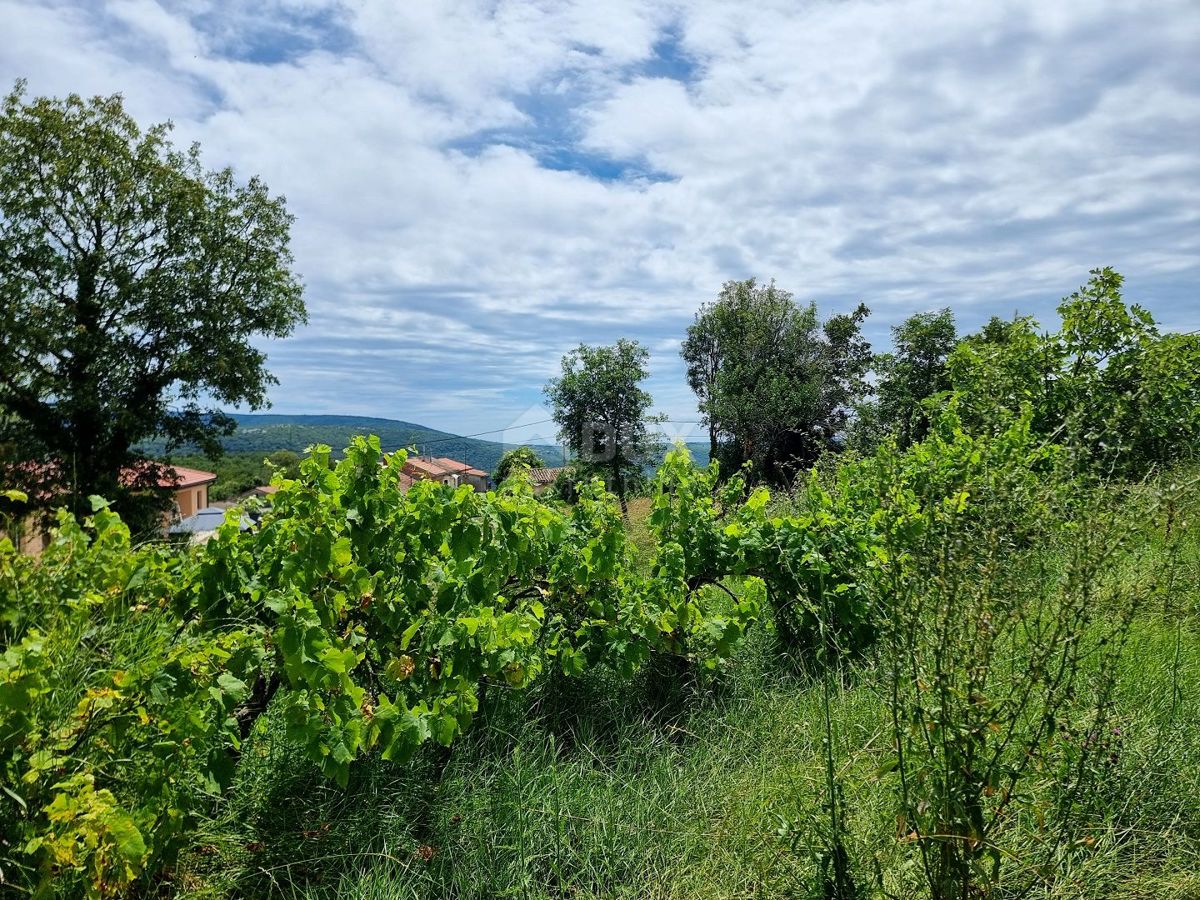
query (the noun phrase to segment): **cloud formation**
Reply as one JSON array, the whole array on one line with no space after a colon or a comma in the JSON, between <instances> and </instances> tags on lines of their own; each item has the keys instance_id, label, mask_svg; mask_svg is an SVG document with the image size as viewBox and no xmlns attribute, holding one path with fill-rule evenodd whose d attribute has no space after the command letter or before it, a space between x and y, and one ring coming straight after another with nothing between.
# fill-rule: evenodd
<instances>
[{"instance_id":1,"label":"cloud formation","mask_svg":"<svg viewBox=\"0 0 1200 900\"><path fill-rule=\"evenodd\" d=\"M770 278L831 314L863 300L873 309L871 337L884 346L888 327L913 311L951 305L965 328L1018 309L1050 320L1054 304L1102 264L1124 272L1129 291L1170 328L1200 328L1200 155L1200 5L1172 0L1136 9L1122 2L954 4L933 0L809 2L443 0L427 3L350 0L0 0L0 81L26 77L34 94L122 92L139 121L174 120L179 142L200 140L207 162L261 175L295 212L294 249L307 289L311 325L267 350L281 383L273 395L276 411L358 413L401 418L465 433L507 426L540 401L540 388L570 345L629 336L652 348L656 405L679 421L696 418L676 350L693 312L729 278Z\"/></svg>"}]
</instances>

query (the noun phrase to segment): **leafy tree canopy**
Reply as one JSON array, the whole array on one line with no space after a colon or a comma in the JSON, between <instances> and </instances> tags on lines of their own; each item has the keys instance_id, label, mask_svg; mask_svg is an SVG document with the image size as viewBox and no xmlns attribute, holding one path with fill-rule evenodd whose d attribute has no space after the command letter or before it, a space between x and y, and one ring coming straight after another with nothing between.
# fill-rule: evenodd
<instances>
[{"instance_id":1,"label":"leafy tree canopy","mask_svg":"<svg viewBox=\"0 0 1200 900\"><path fill-rule=\"evenodd\" d=\"M156 465L140 466L134 479L119 474L136 459L133 446L163 435L167 450L193 443L212 456L235 423L216 406L264 407L271 378L255 337L286 337L305 317L301 286L292 269L288 232L293 218L257 177L241 184L230 169L206 170L197 145L180 151L169 141L169 123L142 129L125 110L120 96L25 99L23 83L16 84L0 113L0 442L20 454L12 471L43 481L34 497L51 499L66 491L78 509L90 493L115 498L120 509L157 482L162 470Z\"/></svg>"},{"instance_id":2,"label":"leafy tree canopy","mask_svg":"<svg viewBox=\"0 0 1200 900\"><path fill-rule=\"evenodd\" d=\"M643 467L662 450L647 426L657 420L649 414L653 397L640 386L648 376L649 352L635 341L620 339L615 345L593 347L582 344L562 358L562 376L549 382L545 389L561 439L570 448L581 470L603 475L625 509L627 493L632 484L641 479Z\"/></svg>"},{"instance_id":3,"label":"leafy tree canopy","mask_svg":"<svg viewBox=\"0 0 1200 900\"><path fill-rule=\"evenodd\" d=\"M498 485L502 483L515 471L525 469L541 468L545 466L545 462L537 452L528 446L522 446L506 451L502 456L493 475L493 481Z\"/></svg>"},{"instance_id":4,"label":"leafy tree canopy","mask_svg":"<svg viewBox=\"0 0 1200 900\"><path fill-rule=\"evenodd\" d=\"M1108 267L1092 270L1088 283L1062 301L1058 308L1062 325L1057 333L1041 333L1035 320L1023 316L1010 321L993 319L977 334L966 337L948 359L948 373L967 426L977 431L996 431L1019 415L1024 404L1031 408L1034 429L1046 438L1073 446L1087 466L1130 475L1196 450L1200 438L1200 335L1161 333L1149 312L1136 304L1127 304L1122 295L1123 276Z\"/></svg>"},{"instance_id":5,"label":"leafy tree canopy","mask_svg":"<svg viewBox=\"0 0 1200 900\"><path fill-rule=\"evenodd\" d=\"M851 314L836 315L821 323L815 304L796 305L792 294L777 287L773 281L764 285L752 280L726 282L716 302L703 305L682 346L688 379L710 432L710 454L726 463L727 471L751 461L766 478L787 478L795 466L811 463L821 452L839 444L847 423L851 404L868 390L865 377L871 362L869 346L861 334L861 324L870 311L861 303Z\"/></svg>"},{"instance_id":6,"label":"leafy tree canopy","mask_svg":"<svg viewBox=\"0 0 1200 900\"><path fill-rule=\"evenodd\" d=\"M854 442L863 449L872 447L888 435L894 435L900 447L906 447L925 436L930 422L924 401L950 387L946 364L958 341L953 313L948 307L939 311L913 314L900 325L892 327L893 352L874 355L872 366L878 379L873 400L859 404L853 435Z\"/></svg>"}]
</instances>

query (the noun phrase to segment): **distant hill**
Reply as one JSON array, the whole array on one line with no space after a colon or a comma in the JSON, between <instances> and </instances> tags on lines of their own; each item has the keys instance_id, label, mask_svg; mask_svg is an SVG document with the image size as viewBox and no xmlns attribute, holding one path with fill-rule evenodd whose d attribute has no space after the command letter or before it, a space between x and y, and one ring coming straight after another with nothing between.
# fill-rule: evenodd
<instances>
[{"instance_id":1,"label":"distant hill","mask_svg":"<svg viewBox=\"0 0 1200 900\"><path fill-rule=\"evenodd\" d=\"M516 445L460 436L406 421L364 416L322 415L234 414L238 429L222 442L227 454L257 456L256 462L274 451L287 450L300 453L313 444L328 444L338 456L354 435L377 434L385 451L415 446L421 452L454 458L489 472L493 472L502 454ZM562 465L562 450L558 446L539 444L532 446L550 466ZM707 442L687 443L697 466L708 465L709 449ZM181 464L198 465L202 463L194 448L183 448L172 455ZM140 449L150 457L161 458L164 447L163 442L149 442Z\"/></svg>"},{"instance_id":2,"label":"distant hill","mask_svg":"<svg viewBox=\"0 0 1200 900\"><path fill-rule=\"evenodd\" d=\"M289 450L300 453L313 444L328 444L339 454L355 435L377 434L385 451L414 446L422 452L454 458L489 472L494 470L502 454L515 445L459 436L417 424L391 419L360 416L319 415L233 414L239 428L222 442L226 452L234 454L251 453L266 455L276 450ZM534 449L551 465L561 464L562 451L556 446L535 445ZM150 442L141 448L148 456L161 456L164 448L163 442ZM193 453L195 448L185 448L173 454L178 457Z\"/></svg>"}]
</instances>

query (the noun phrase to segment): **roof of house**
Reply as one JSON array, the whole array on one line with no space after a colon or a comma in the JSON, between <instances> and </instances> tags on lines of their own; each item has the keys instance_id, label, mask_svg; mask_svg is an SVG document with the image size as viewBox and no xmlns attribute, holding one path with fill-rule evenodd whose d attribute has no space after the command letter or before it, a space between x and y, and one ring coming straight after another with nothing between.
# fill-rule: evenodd
<instances>
[{"instance_id":1,"label":"roof of house","mask_svg":"<svg viewBox=\"0 0 1200 900\"><path fill-rule=\"evenodd\" d=\"M217 474L181 466L170 466L159 480L159 487L176 489L196 487L212 483L217 480ZM172 479L168 473L174 472L177 479Z\"/></svg>"},{"instance_id":2,"label":"roof of house","mask_svg":"<svg viewBox=\"0 0 1200 900\"><path fill-rule=\"evenodd\" d=\"M398 474L398 486L402 492L406 492L412 486L414 479L412 475L408 472L401 470ZM381 466L387 465L391 455L386 453L381 461ZM406 460L405 465L406 469L409 463L416 457Z\"/></svg>"},{"instance_id":3,"label":"roof of house","mask_svg":"<svg viewBox=\"0 0 1200 900\"><path fill-rule=\"evenodd\" d=\"M410 469L422 476L439 478L447 475L462 474L472 475L480 477L487 477L487 473L466 463L446 457L411 457L405 461L405 468Z\"/></svg>"},{"instance_id":4,"label":"roof of house","mask_svg":"<svg viewBox=\"0 0 1200 900\"><path fill-rule=\"evenodd\" d=\"M529 469L529 477L532 483L536 486L542 486L552 484L563 470L562 467L539 467Z\"/></svg>"},{"instance_id":5,"label":"roof of house","mask_svg":"<svg viewBox=\"0 0 1200 900\"><path fill-rule=\"evenodd\" d=\"M175 466L143 460L122 469L120 479L125 486L146 486L142 477L150 467L154 467L149 474L153 475L159 488L177 490L205 485L216 481L217 474L181 466Z\"/></svg>"},{"instance_id":6,"label":"roof of house","mask_svg":"<svg viewBox=\"0 0 1200 900\"><path fill-rule=\"evenodd\" d=\"M225 520L226 513L225 509L209 507L179 521L169 528L170 534L199 534L214 531L222 525ZM239 523L240 528L244 531L249 529L253 523L248 517L242 516Z\"/></svg>"}]
</instances>

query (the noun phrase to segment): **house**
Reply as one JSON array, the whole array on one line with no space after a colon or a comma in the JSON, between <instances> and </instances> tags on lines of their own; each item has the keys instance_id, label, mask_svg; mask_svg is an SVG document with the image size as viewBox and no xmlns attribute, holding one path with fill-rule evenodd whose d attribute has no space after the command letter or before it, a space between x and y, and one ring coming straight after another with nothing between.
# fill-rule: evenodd
<instances>
[{"instance_id":1,"label":"house","mask_svg":"<svg viewBox=\"0 0 1200 900\"><path fill-rule=\"evenodd\" d=\"M164 517L163 530L165 534L172 522L190 517L209 506L208 489L217 479L217 474L181 466L164 467L156 481L159 488L172 491L172 507ZM14 541L21 552L27 555L37 556L48 546L51 539L49 532L41 526L38 517L29 516L14 531ZM121 471L121 482L127 486L139 481L139 464Z\"/></svg>"},{"instance_id":2,"label":"house","mask_svg":"<svg viewBox=\"0 0 1200 900\"><path fill-rule=\"evenodd\" d=\"M549 489L554 484L564 467L540 467L529 469L528 475L535 494L539 494Z\"/></svg>"},{"instance_id":3,"label":"house","mask_svg":"<svg viewBox=\"0 0 1200 900\"><path fill-rule=\"evenodd\" d=\"M404 474L415 480L437 481L448 486L455 487L465 484L472 486L476 491L485 492L490 488L490 478L488 473L460 461L446 457L414 456L406 460L403 469Z\"/></svg>"},{"instance_id":4,"label":"house","mask_svg":"<svg viewBox=\"0 0 1200 900\"><path fill-rule=\"evenodd\" d=\"M166 489L171 489L174 493L174 506L172 518L176 517L183 519L209 507L208 489L217 479L217 474L180 466L173 466L158 481L158 487ZM175 480L169 476L173 471Z\"/></svg>"}]
</instances>

